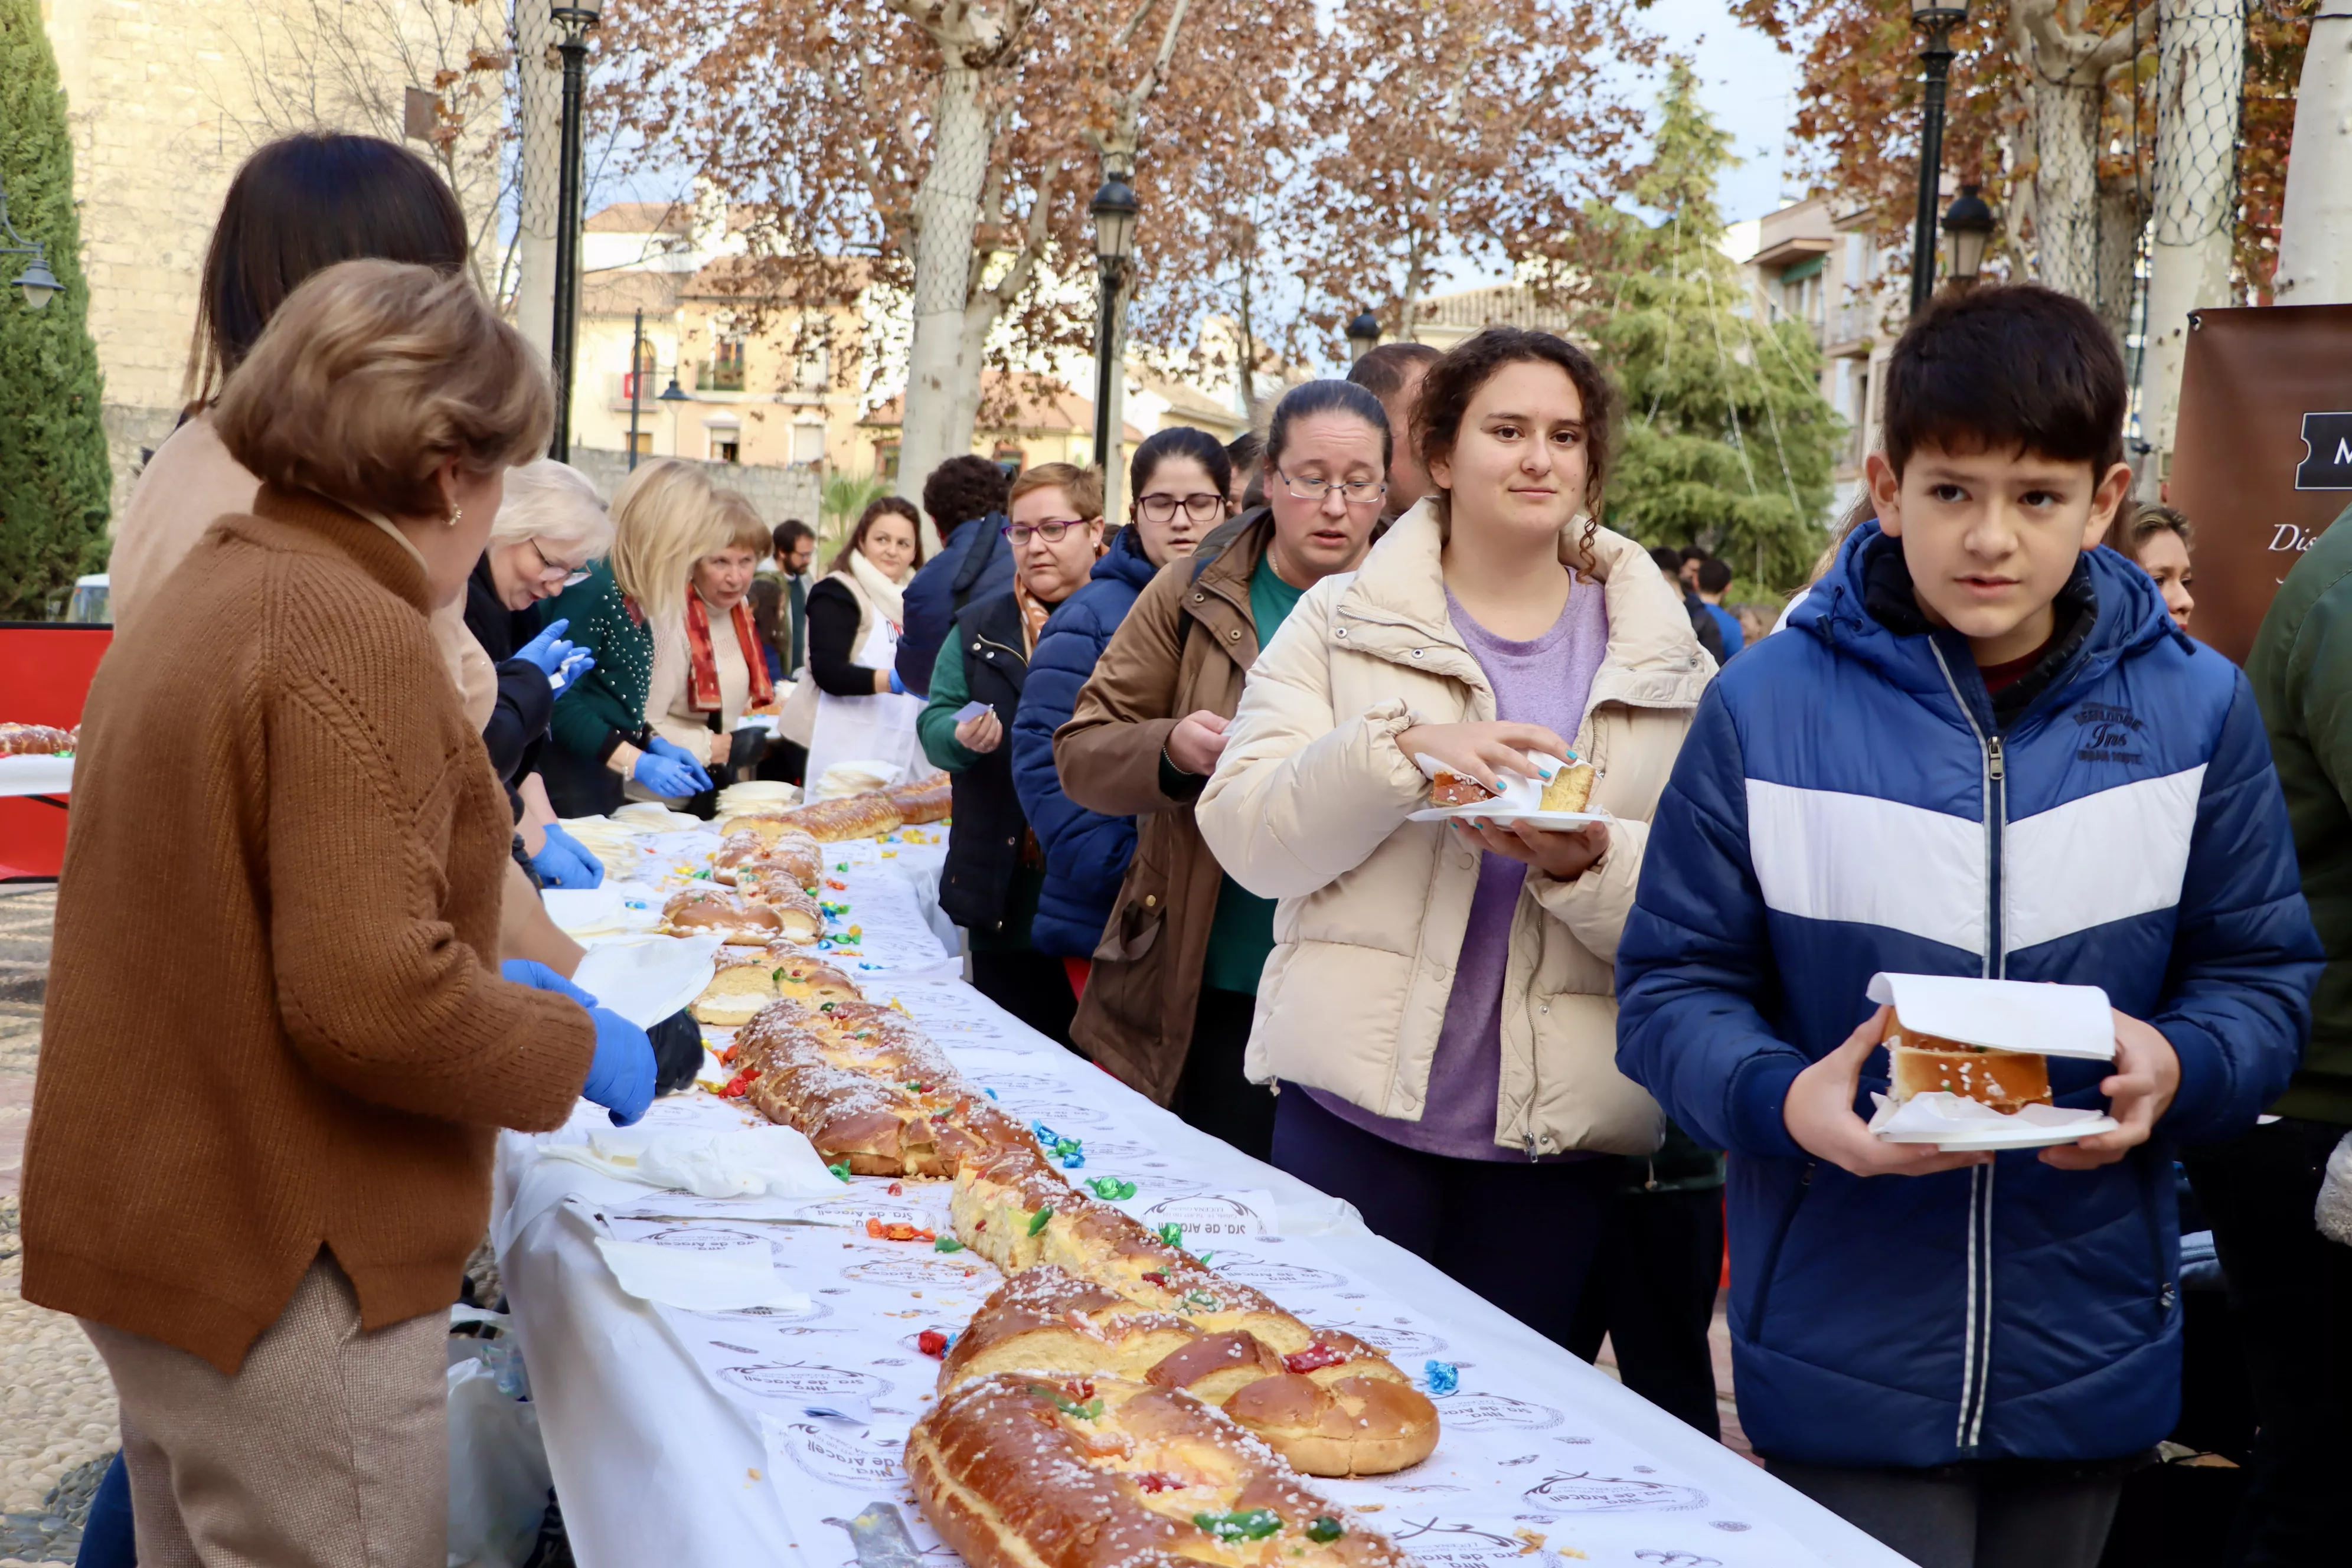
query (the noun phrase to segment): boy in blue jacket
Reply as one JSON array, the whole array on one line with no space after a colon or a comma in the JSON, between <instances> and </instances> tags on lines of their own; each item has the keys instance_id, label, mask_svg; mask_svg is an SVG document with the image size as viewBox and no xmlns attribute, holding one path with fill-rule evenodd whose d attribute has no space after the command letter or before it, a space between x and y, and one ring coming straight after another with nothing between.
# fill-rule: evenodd
<instances>
[{"instance_id":1,"label":"boy in blue jacket","mask_svg":"<svg viewBox=\"0 0 2352 1568\"><path fill-rule=\"evenodd\" d=\"M2238 1133L2284 1087L2300 1054L2320 956L2258 710L2239 670L2173 628L2152 581L2098 541L2132 482L2120 453L2126 382L2113 338L2086 305L2038 287L1984 289L1936 302L1902 336L1885 374L1885 449L1867 462L1877 520L1856 529L1788 626L1730 664L1709 688L1655 816L1639 892L1618 952L1619 1065L1701 1142L1727 1149L1735 1378L1742 1425L1774 1473L1927 1568L2091 1568L2098 1560L2124 1477L2177 1422L2181 1352L2171 1145ZM1887 1073L1865 984L1880 970L2102 985L2116 1013L2114 1064L2049 1059L2058 1105L2108 1108L2119 1130L2036 1152L1958 1153L1879 1142L1864 1120Z\"/></svg>"}]
</instances>

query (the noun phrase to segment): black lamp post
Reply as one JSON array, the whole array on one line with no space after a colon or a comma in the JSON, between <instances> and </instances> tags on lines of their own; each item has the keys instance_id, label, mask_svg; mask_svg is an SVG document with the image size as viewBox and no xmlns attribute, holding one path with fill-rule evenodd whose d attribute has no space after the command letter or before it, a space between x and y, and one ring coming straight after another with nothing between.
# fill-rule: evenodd
<instances>
[{"instance_id":1,"label":"black lamp post","mask_svg":"<svg viewBox=\"0 0 2352 1568\"><path fill-rule=\"evenodd\" d=\"M1974 284L1979 275L1996 224L1993 210L1981 199L1978 184L1964 184L1940 222L1947 244L1946 273L1953 283L1965 287Z\"/></svg>"},{"instance_id":2,"label":"black lamp post","mask_svg":"<svg viewBox=\"0 0 2352 1568\"><path fill-rule=\"evenodd\" d=\"M41 310L63 286L47 266L44 242L26 239L7 217L5 188L0 188L0 232L8 243L0 243L0 255L22 255L31 258L20 274L7 285L21 290L30 310Z\"/></svg>"},{"instance_id":3,"label":"black lamp post","mask_svg":"<svg viewBox=\"0 0 2352 1568\"><path fill-rule=\"evenodd\" d=\"M576 0L551 6L550 16L562 35L556 46L562 61L562 111L555 271L551 357L556 405L550 454L558 460L569 460L572 396L576 367L581 232L583 220L582 106L588 34L599 24L602 0Z\"/></svg>"},{"instance_id":4,"label":"black lamp post","mask_svg":"<svg viewBox=\"0 0 2352 1568\"><path fill-rule=\"evenodd\" d=\"M1094 441L1095 459L1108 479L1118 458L1112 405L1118 364L1118 310L1134 242L1135 226L1139 208L1136 192L1116 172L1108 174L1090 203L1099 273L1100 308L1096 346L1097 365Z\"/></svg>"},{"instance_id":5,"label":"black lamp post","mask_svg":"<svg viewBox=\"0 0 2352 1568\"><path fill-rule=\"evenodd\" d=\"M1344 331L1349 344L1350 363L1360 360L1380 342L1381 328L1378 318L1367 308L1347 323Z\"/></svg>"},{"instance_id":6,"label":"black lamp post","mask_svg":"<svg viewBox=\"0 0 2352 1568\"><path fill-rule=\"evenodd\" d=\"M627 465L628 471L634 471L638 457L639 410L641 399L643 330L643 310L639 308L635 311L629 374L627 379L630 406Z\"/></svg>"},{"instance_id":7,"label":"black lamp post","mask_svg":"<svg viewBox=\"0 0 2352 1568\"><path fill-rule=\"evenodd\" d=\"M1926 33L1926 42L1919 54L1925 68L1923 118L1911 279L1910 311L1916 315L1931 298L1935 283L1937 211L1940 192L1941 153L1948 70L1955 53L1950 43L1951 33L1968 18L1965 3L1956 5L1938 0L1910 0L1912 25Z\"/></svg>"},{"instance_id":8,"label":"black lamp post","mask_svg":"<svg viewBox=\"0 0 2352 1568\"><path fill-rule=\"evenodd\" d=\"M673 409L673 456L684 456L679 450L677 405L691 400L689 395L683 391L674 372L667 384L656 399L671 405Z\"/></svg>"}]
</instances>

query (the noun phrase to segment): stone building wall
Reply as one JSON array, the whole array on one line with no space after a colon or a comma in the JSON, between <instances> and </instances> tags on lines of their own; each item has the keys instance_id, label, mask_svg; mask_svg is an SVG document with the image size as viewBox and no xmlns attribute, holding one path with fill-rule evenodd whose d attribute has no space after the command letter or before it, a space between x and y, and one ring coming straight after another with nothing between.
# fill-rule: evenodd
<instances>
[{"instance_id":1,"label":"stone building wall","mask_svg":"<svg viewBox=\"0 0 2352 1568\"><path fill-rule=\"evenodd\" d=\"M229 179L251 148L283 132L311 126L398 136L404 87L431 85L436 61L462 67L473 47L502 40L504 6L495 0L463 7L452 0L344 0L321 7L305 0L42 0L43 16L60 68L73 137L83 268L91 292L89 317L104 378L103 416L113 459L118 515L142 456L173 428L182 403L203 259ZM497 170L478 150L501 112L496 97L472 93L462 105L475 127L451 163L476 232L492 242L477 252L488 283L495 281ZM500 82L495 71L472 76L457 92Z\"/></svg>"}]
</instances>

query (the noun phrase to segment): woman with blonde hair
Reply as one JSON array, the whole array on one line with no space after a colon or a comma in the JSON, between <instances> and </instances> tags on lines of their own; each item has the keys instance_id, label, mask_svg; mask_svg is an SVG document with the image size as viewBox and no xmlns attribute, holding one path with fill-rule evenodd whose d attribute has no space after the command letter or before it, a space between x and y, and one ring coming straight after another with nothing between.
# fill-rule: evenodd
<instances>
[{"instance_id":1,"label":"woman with blonde hair","mask_svg":"<svg viewBox=\"0 0 2352 1568\"><path fill-rule=\"evenodd\" d=\"M226 452L262 484L252 509L214 520L100 666L85 710L25 1172L24 1296L79 1318L114 1379L142 1563L439 1563L446 1547L446 1315L455 1281L487 1223L495 1130L553 1130L583 1092L628 1121L651 1100L655 1061L645 1034L535 963L497 961L509 823L472 723L437 667L427 612L459 595L499 508L504 470L545 445L552 402L539 363L467 279L410 265L356 260L321 269L290 294L229 382L213 420Z\"/></svg>"},{"instance_id":2,"label":"woman with blonde hair","mask_svg":"<svg viewBox=\"0 0 2352 1568\"><path fill-rule=\"evenodd\" d=\"M720 787L735 780L736 724L747 710L772 704L775 691L749 596L758 562L772 543L770 531L749 499L737 491L717 488L710 494L714 512L726 530L716 545L692 561L684 601L682 658L658 658L646 712L655 733L695 755ZM757 759L765 736L745 736L744 777ZM696 801L698 815L709 815L715 802Z\"/></svg>"},{"instance_id":3,"label":"woman with blonde hair","mask_svg":"<svg viewBox=\"0 0 2352 1568\"><path fill-rule=\"evenodd\" d=\"M2170 618L2178 630L2186 635L2194 608L2192 553L2194 528L2188 516L2168 505L2145 501L2127 510L2120 510L2104 542L2138 564L2157 583Z\"/></svg>"},{"instance_id":4,"label":"woman with blonde hair","mask_svg":"<svg viewBox=\"0 0 2352 1568\"><path fill-rule=\"evenodd\" d=\"M597 666L558 700L541 766L551 801L563 817L604 814L622 804L625 780L640 786L635 798L685 800L713 787L697 752L656 732L646 721L667 707L648 707L659 676L664 690L687 661L686 606L696 562L724 548L739 528L737 514L699 468L677 458L644 461L617 489L609 511L615 530L611 553L540 609L543 625L565 619L572 641L594 655Z\"/></svg>"}]
</instances>

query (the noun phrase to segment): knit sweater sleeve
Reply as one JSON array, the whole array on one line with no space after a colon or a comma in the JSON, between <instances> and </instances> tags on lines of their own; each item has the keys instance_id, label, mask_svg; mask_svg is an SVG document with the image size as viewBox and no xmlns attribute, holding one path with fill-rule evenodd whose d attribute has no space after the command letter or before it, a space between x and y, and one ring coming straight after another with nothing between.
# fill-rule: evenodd
<instances>
[{"instance_id":1,"label":"knit sweater sleeve","mask_svg":"<svg viewBox=\"0 0 2352 1568\"><path fill-rule=\"evenodd\" d=\"M856 663L853 646L860 617L857 605L849 590L831 579L820 581L810 592L807 608L808 668L820 691L838 698L875 695L874 668Z\"/></svg>"},{"instance_id":2,"label":"knit sweater sleeve","mask_svg":"<svg viewBox=\"0 0 2352 1568\"><path fill-rule=\"evenodd\" d=\"M270 876L269 947L278 1007L293 1046L319 1075L352 1095L389 1108L454 1121L537 1130L560 1125L579 1094L595 1043L587 1011L563 996L505 982L488 955L460 941L443 908L457 880L448 861L459 810L478 809L465 771L486 766L472 744L443 750L413 673L425 659L365 641L363 626L310 649L300 666L265 698L269 763L266 833Z\"/></svg>"}]
</instances>

